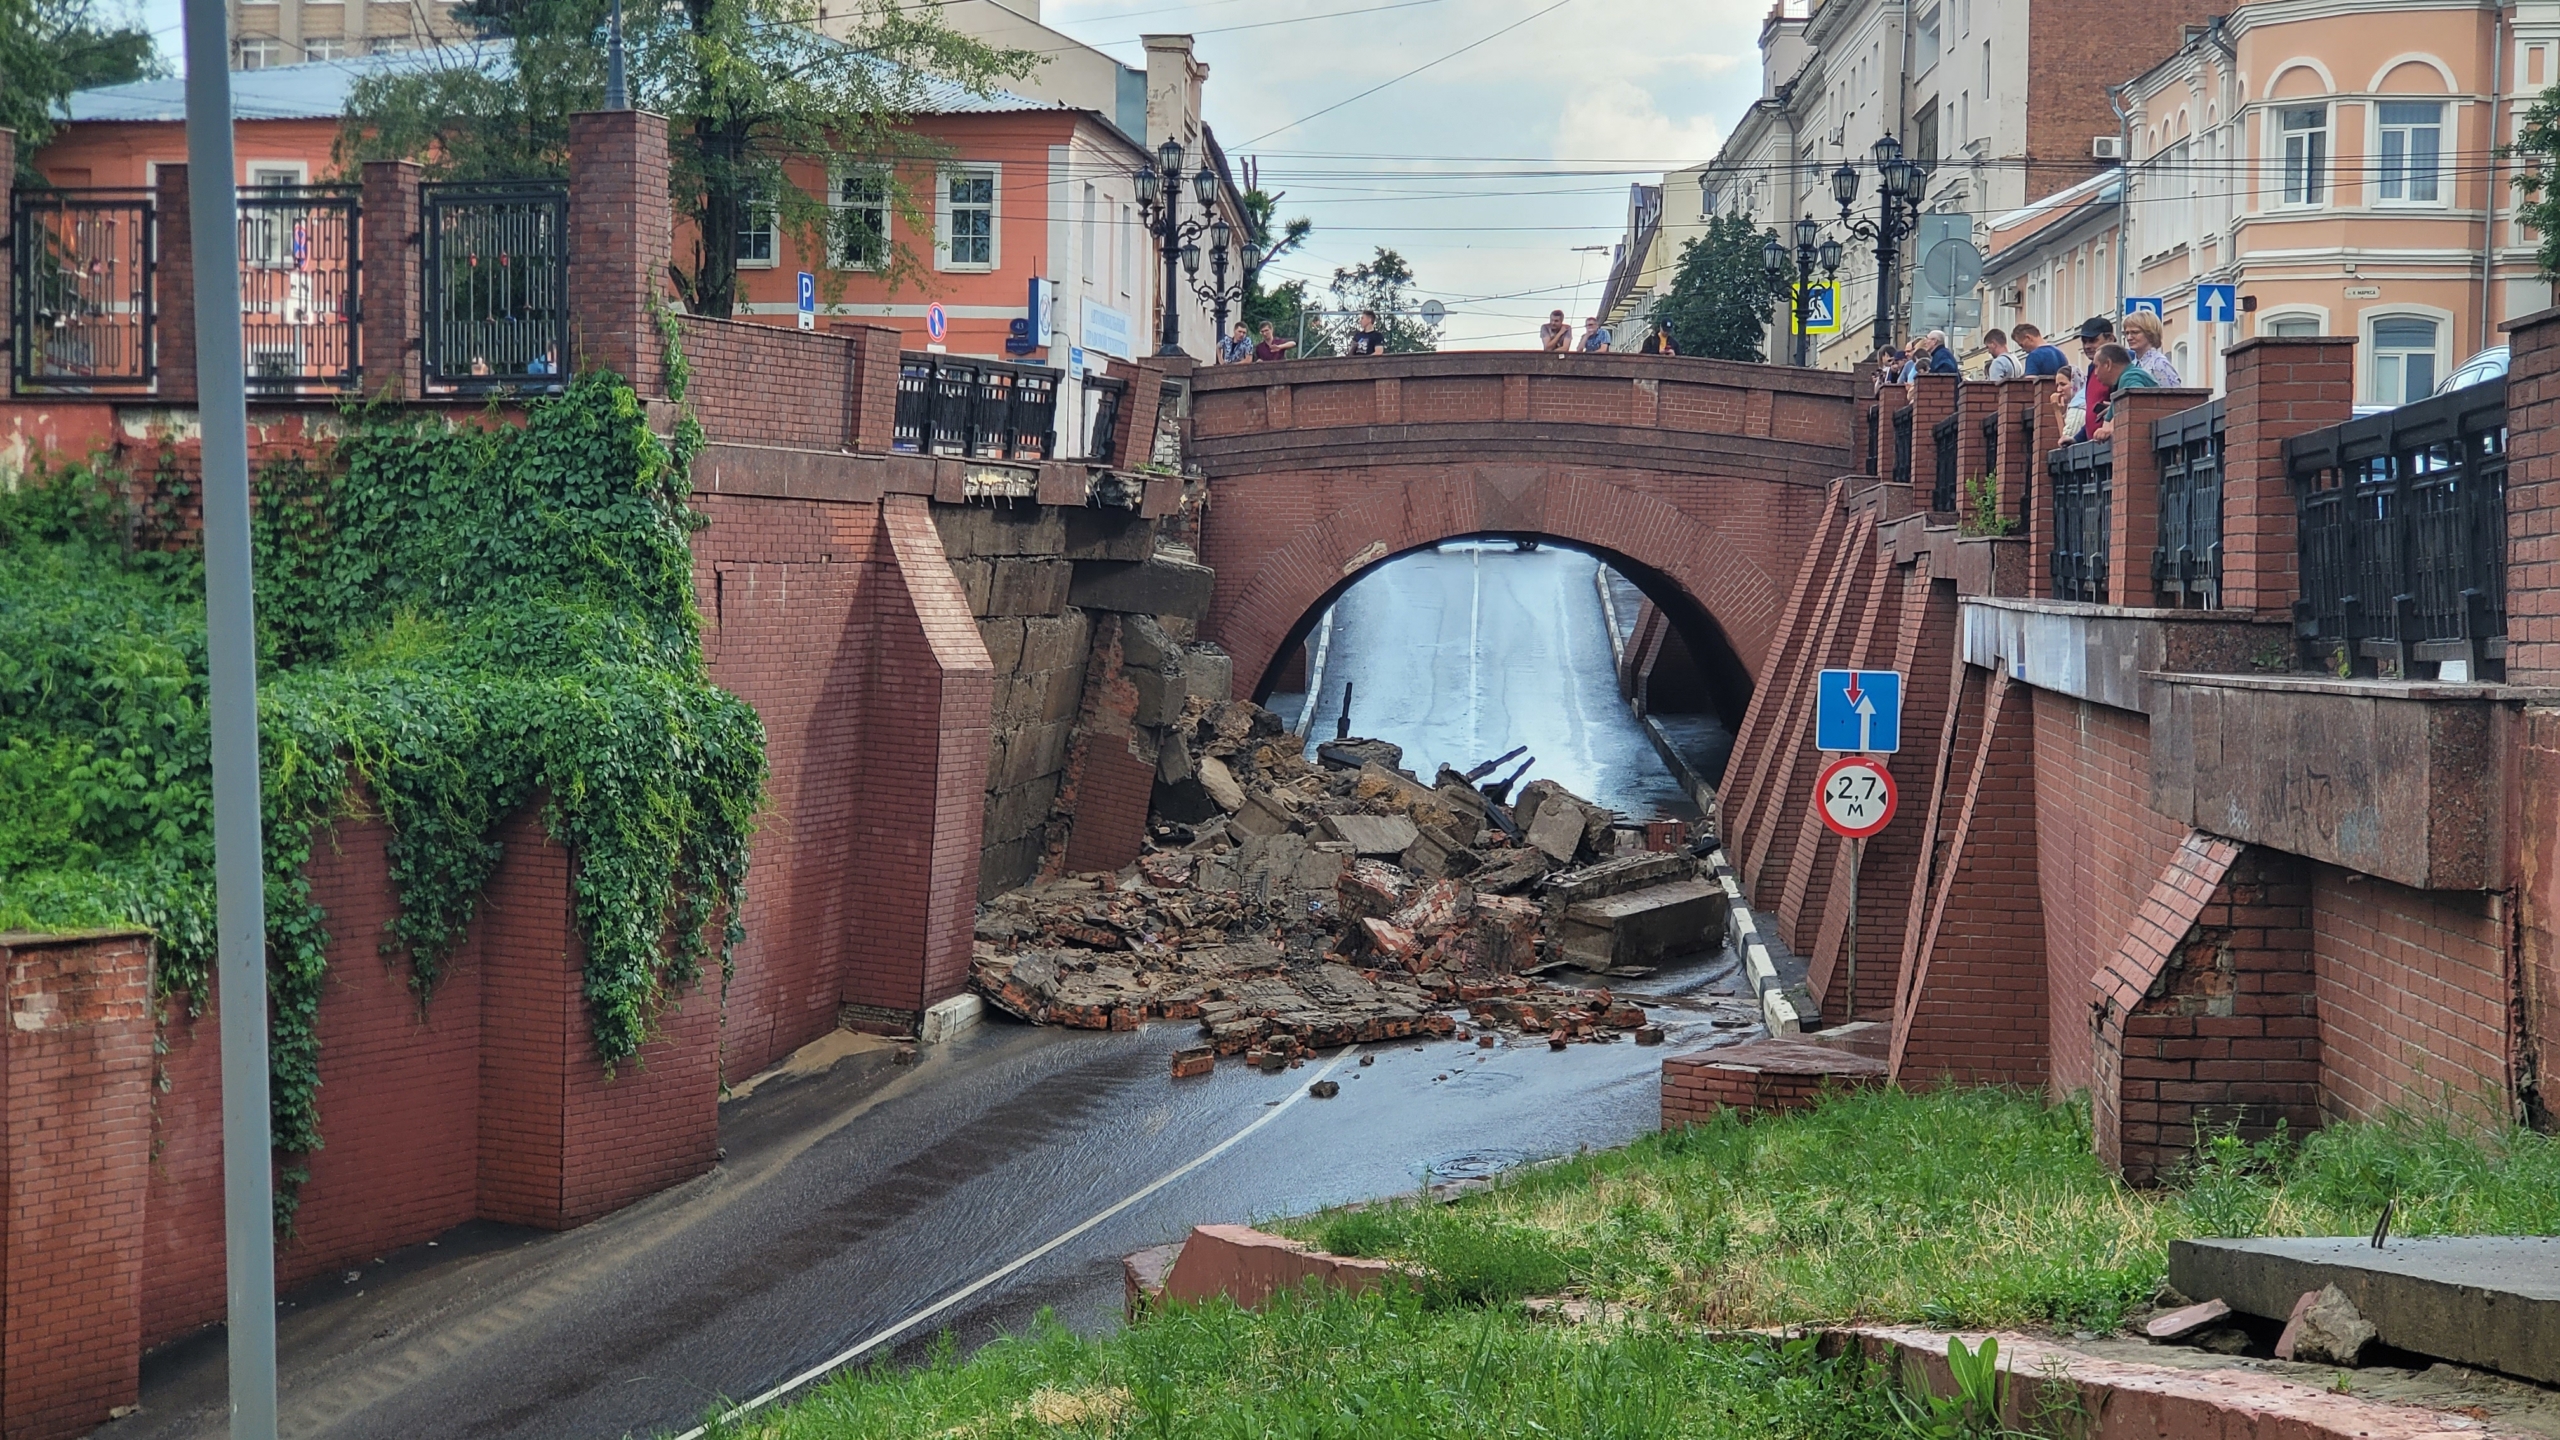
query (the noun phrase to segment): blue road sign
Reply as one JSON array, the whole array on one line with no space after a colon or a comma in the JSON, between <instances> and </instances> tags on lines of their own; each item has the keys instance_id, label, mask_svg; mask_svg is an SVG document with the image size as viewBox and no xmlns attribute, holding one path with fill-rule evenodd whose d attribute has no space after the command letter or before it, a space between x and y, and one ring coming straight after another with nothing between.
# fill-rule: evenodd
<instances>
[{"instance_id":1,"label":"blue road sign","mask_svg":"<svg viewBox=\"0 0 2560 1440\"><path fill-rule=\"evenodd\" d=\"M1836 333L1841 329L1837 304L1836 285L1831 282L1814 282L1807 287L1804 331L1807 335Z\"/></svg>"},{"instance_id":2,"label":"blue road sign","mask_svg":"<svg viewBox=\"0 0 2560 1440\"><path fill-rule=\"evenodd\" d=\"M2196 289L2196 320L2201 323L2228 323L2236 321L2238 310L2236 284L2199 284Z\"/></svg>"},{"instance_id":3,"label":"blue road sign","mask_svg":"<svg viewBox=\"0 0 2560 1440\"><path fill-rule=\"evenodd\" d=\"M1899 672L1827 669L1819 673L1816 741L1818 750L1842 752L1898 753L1903 678Z\"/></svg>"},{"instance_id":4,"label":"blue road sign","mask_svg":"<svg viewBox=\"0 0 2560 1440\"><path fill-rule=\"evenodd\" d=\"M813 273L799 271L797 279L797 306L799 329L813 329L816 309L816 293Z\"/></svg>"},{"instance_id":5,"label":"blue road sign","mask_svg":"<svg viewBox=\"0 0 2560 1440\"><path fill-rule=\"evenodd\" d=\"M2155 296L2136 296L2125 299L2124 314L2146 313L2155 318L2165 318L2163 298Z\"/></svg>"},{"instance_id":6,"label":"blue road sign","mask_svg":"<svg viewBox=\"0 0 2560 1440\"><path fill-rule=\"evenodd\" d=\"M947 315L940 301L930 302L927 308L926 317L928 334L931 339L938 342L944 338L947 332Z\"/></svg>"}]
</instances>

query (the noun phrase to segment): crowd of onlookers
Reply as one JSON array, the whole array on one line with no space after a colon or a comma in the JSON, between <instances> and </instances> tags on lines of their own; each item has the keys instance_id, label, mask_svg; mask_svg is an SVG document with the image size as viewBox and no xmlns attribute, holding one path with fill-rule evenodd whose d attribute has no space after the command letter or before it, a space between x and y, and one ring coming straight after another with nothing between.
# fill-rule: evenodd
<instances>
[{"instance_id":1,"label":"crowd of onlookers","mask_svg":"<svg viewBox=\"0 0 2560 1440\"><path fill-rule=\"evenodd\" d=\"M2066 442L2109 439L2114 398L2126 389L2179 386L2183 381L2162 346L2162 328L2157 316L2137 310L2118 324L2103 316L2088 318L2077 330L2081 361L2076 365L2033 324L2022 322L2008 332L1993 328L1982 337L1989 358L1982 379L2050 379L2049 402L2061 418L2061 434ZM1919 374L1964 374L1943 330L1931 330L1899 346L1885 346L1876 354L1873 383L1879 395L1891 387L1908 387Z\"/></svg>"},{"instance_id":2,"label":"crowd of onlookers","mask_svg":"<svg viewBox=\"0 0 2560 1440\"><path fill-rule=\"evenodd\" d=\"M1267 321L1260 323L1258 339L1250 336L1246 322L1239 320L1232 327L1230 334L1219 342L1217 359L1220 364L1265 363L1287 359L1298 346L1297 340L1276 338L1274 323ZM1376 311L1363 309L1357 316L1354 327L1347 338L1347 353L1357 358L1386 354L1388 335L1381 325Z\"/></svg>"}]
</instances>

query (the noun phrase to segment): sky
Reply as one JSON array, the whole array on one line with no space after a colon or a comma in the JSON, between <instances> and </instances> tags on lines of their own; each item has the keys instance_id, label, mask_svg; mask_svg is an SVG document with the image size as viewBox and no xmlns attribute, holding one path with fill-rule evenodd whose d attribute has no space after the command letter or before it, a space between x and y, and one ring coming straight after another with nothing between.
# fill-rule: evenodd
<instances>
[{"instance_id":1,"label":"sky","mask_svg":"<svg viewBox=\"0 0 2560 1440\"><path fill-rule=\"evenodd\" d=\"M1526 346L1552 307L1579 319L1596 304L1609 267L1607 253L1576 254L1576 246L1611 246L1624 235L1630 184L1707 158L1758 91L1756 35L1767 6L1744 0L1142 0L1044 0L1042 21L1133 64L1144 64L1139 32L1189 31L1209 67L1206 118L1232 156L1256 156L1262 188L1285 193L1280 213L1314 220L1314 237L1267 272L1266 285L1297 277L1318 282L1390 245L1411 263L1420 292L1449 306L1445 348ZM1377 94L1317 113L1391 79Z\"/></svg>"},{"instance_id":2,"label":"sky","mask_svg":"<svg viewBox=\"0 0 2560 1440\"><path fill-rule=\"evenodd\" d=\"M1451 311L1441 339L1446 348L1526 346L1551 307L1578 319L1596 304L1627 218L1629 185L1707 158L1758 91L1756 37L1766 6L1755 0L1043 0L1041 20L1132 65L1144 66L1140 33L1189 31L1210 68L1206 118L1233 157L1256 156L1263 188L1283 192L1282 214L1313 219L1312 240L1267 271L1267 284L1303 277L1320 289L1335 268L1359 264L1383 244L1401 252L1416 273L1418 298L1439 298ZM109 0L109 10L132 4L174 63L180 48L179 0Z\"/></svg>"}]
</instances>

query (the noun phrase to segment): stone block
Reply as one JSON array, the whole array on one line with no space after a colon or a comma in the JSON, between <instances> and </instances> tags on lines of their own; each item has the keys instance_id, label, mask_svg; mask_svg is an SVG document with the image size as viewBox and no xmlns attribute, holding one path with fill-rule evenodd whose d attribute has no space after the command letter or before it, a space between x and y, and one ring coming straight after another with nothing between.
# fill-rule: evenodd
<instances>
[{"instance_id":1,"label":"stone block","mask_svg":"<svg viewBox=\"0 0 2560 1440\"><path fill-rule=\"evenodd\" d=\"M1091 643L1091 621L1082 611L1071 610L1058 615L1023 618L1022 669L1048 671L1081 670L1089 654Z\"/></svg>"},{"instance_id":2,"label":"stone block","mask_svg":"<svg viewBox=\"0 0 2560 1440\"><path fill-rule=\"evenodd\" d=\"M1272 836L1291 831L1297 823L1295 816L1264 792L1249 792L1230 820L1231 833L1252 837Z\"/></svg>"},{"instance_id":3,"label":"stone block","mask_svg":"<svg viewBox=\"0 0 2560 1440\"><path fill-rule=\"evenodd\" d=\"M1541 807L1526 836L1528 844L1563 865L1571 862L1581 846L1585 827L1582 812L1578 806L1552 802Z\"/></svg>"},{"instance_id":4,"label":"stone block","mask_svg":"<svg viewBox=\"0 0 2560 1440\"><path fill-rule=\"evenodd\" d=\"M1596 946L1607 967L1656 964L1671 957L1718 948L1723 942L1727 901L1720 884L1712 878L1691 879L1572 904L1559 931L1568 951L1580 957L1590 955Z\"/></svg>"},{"instance_id":5,"label":"stone block","mask_svg":"<svg viewBox=\"0 0 2560 1440\"><path fill-rule=\"evenodd\" d=\"M1025 644L1025 623L1021 617L1000 616L982 619L978 622L983 644L988 652L994 673L999 676L1011 675L1022 667Z\"/></svg>"},{"instance_id":6,"label":"stone block","mask_svg":"<svg viewBox=\"0 0 2560 1440\"><path fill-rule=\"evenodd\" d=\"M1149 670L1129 669L1124 672L1137 692L1138 704L1133 718L1137 724L1148 726L1165 726L1174 723L1181 715L1188 693L1180 670Z\"/></svg>"},{"instance_id":7,"label":"stone block","mask_svg":"<svg viewBox=\"0 0 2560 1440\"><path fill-rule=\"evenodd\" d=\"M1231 814L1240 810L1245 804L1246 793L1221 758L1210 756L1198 760L1199 778L1209 797L1219 808Z\"/></svg>"},{"instance_id":8,"label":"stone block","mask_svg":"<svg viewBox=\"0 0 2560 1440\"><path fill-rule=\"evenodd\" d=\"M1355 854L1366 856L1397 856L1413 845L1419 834L1418 827L1406 816L1326 815L1320 822L1322 828L1330 837L1350 843Z\"/></svg>"},{"instance_id":9,"label":"stone block","mask_svg":"<svg viewBox=\"0 0 2560 1440\"><path fill-rule=\"evenodd\" d=\"M1040 678L1041 700L1038 715L1041 720L1049 722L1072 721L1081 707L1086 677L1084 666L1079 665L1072 668L1048 672Z\"/></svg>"},{"instance_id":10,"label":"stone block","mask_svg":"<svg viewBox=\"0 0 2560 1440\"><path fill-rule=\"evenodd\" d=\"M949 1041L977 1026L983 1017L983 1002L975 993L962 993L926 1008L918 1034L920 1043L930 1045Z\"/></svg>"},{"instance_id":11,"label":"stone block","mask_svg":"<svg viewBox=\"0 0 2560 1440\"><path fill-rule=\"evenodd\" d=\"M951 562L954 573L968 602L973 616L984 617L991 614L990 601L994 562L983 559L960 559Z\"/></svg>"},{"instance_id":12,"label":"stone block","mask_svg":"<svg viewBox=\"0 0 2560 1440\"><path fill-rule=\"evenodd\" d=\"M1065 547L1068 530L1065 514L1053 506L933 505L933 517L946 554L956 559L1007 556L1058 556Z\"/></svg>"},{"instance_id":13,"label":"stone block","mask_svg":"<svg viewBox=\"0 0 2560 1440\"><path fill-rule=\"evenodd\" d=\"M1153 557L1156 540L1156 526L1122 512L1080 508L1060 511L1063 523L1063 558L1077 561L1143 562Z\"/></svg>"},{"instance_id":14,"label":"stone block","mask_svg":"<svg viewBox=\"0 0 2560 1440\"><path fill-rule=\"evenodd\" d=\"M1214 702L1230 698L1233 690L1233 661L1223 650L1211 645L1196 645L1186 649L1181 656L1181 667L1185 677L1187 692L1193 698Z\"/></svg>"},{"instance_id":15,"label":"stone block","mask_svg":"<svg viewBox=\"0 0 2560 1440\"><path fill-rule=\"evenodd\" d=\"M2183 1293L2217 1295L2239 1311L2269 1319L2288 1318L2302 1297L2335 1286L2383 1344L2458 1364L2491 1369L2547 1384L2560 1383L2560 1290L2549 1278L2560 1273L2560 1237L2524 1236L2390 1238L2383 1249L2373 1249L2367 1236L2309 1238L2172 1240L2169 1279Z\"/></svg>"},{"instance_id":16,"label":"stone block","mask_svg":"<svg viewBox=\"0 0 2560 1440\"><path fill-rule=\"evenodd\" d=\"M1085 609L1149 615L1175 615L1197 620L1206 614L1215 575L1208 567L1159 555L1142 562L1098 561L1076 562L1068 602Z\"/></svg>"},{"instance_id":17,"label":"stone block","mask_svg":"<svg viewBox=\"0 0 2560 1440\"><path fill-rule=\"evenodd\" d=\"M1044 823L1053 807L1058 788L1058 776L1048 775L989 796L987 800L983 835L986 843L1019 838Z\"/></svg>"},{"instance_id":18,"label":"stone block","mask_svg":"<svg viewBox=\"0 0 2560 1440\"><path fill-rule=\"evenodd\" d=\"M1163 671L1177 669L1183 652L1180 643L1170 638L1151 615L1131 615L1124 618L1121 627L1122 658L1124 666L1132 670Z\"/></svg>"},{"instance_id":19,"label":"stone block","mask_svg":"<svg viewBox=\"0 0 2560 1440\"><path fill-rule=\"evenodd\" d=\"M1197 769L1192 756L1188 739L1178 730L1165 735L1160 743L1157 774L1160 782L1170 786L1178 786L1194 779Z\"/></svg>"},{"instance_id":20,"label":"stone block","mask_svg":"<svg viewBox=\"0 0 2560 1440\"><path fill-rule=\"evenodd\" d=\"M991 615L1054 616L1064 609L1074 566L1062 560L1008 557L993 560L986 613Z\"/></svg>"}]
</instances>

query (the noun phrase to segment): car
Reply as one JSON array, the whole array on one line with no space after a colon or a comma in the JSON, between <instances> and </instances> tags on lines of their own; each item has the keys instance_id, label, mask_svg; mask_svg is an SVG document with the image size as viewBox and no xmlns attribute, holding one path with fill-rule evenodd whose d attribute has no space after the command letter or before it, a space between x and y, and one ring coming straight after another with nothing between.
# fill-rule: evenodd
<instances>
[{"instance_id":1,"label":"car","mask_svg":"<svg viewBox=\"0 0 2560 1440\"><path fill-rule=\"evenodd\" d=\"M2511 354L2509 345L2499 345L2480 352L2450 374L2438 385L2433 393L2440 395L2503 377L2508 374Z\"/></svg>"}]
</instances>

